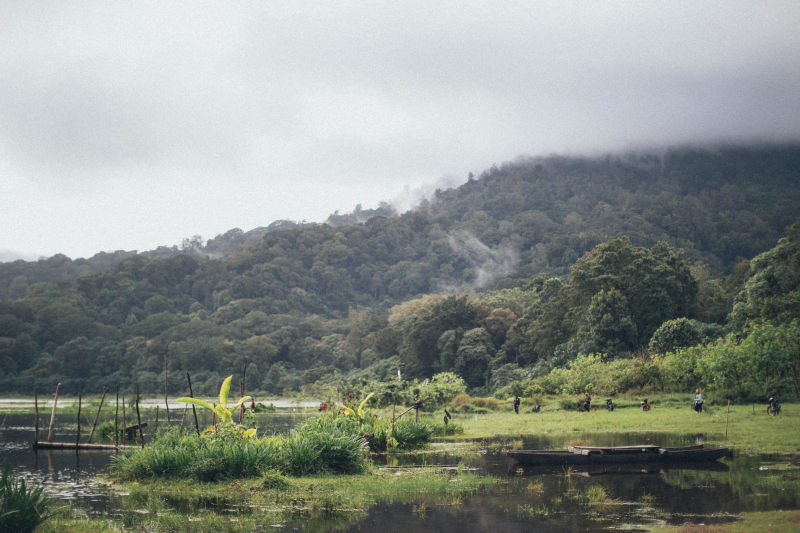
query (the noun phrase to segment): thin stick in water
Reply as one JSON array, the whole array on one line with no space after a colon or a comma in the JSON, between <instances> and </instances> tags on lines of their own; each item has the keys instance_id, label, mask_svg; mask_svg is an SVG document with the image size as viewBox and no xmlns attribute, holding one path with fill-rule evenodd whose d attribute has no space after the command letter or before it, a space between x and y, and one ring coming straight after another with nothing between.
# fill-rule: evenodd
<instances>
[{"instance_id":1,"label":"thin stick in water","mask_svg":"<svg viewBox=\"0 0 800 533\"><path fill-rule=\"evenodd\" d=\"M83 394L79 393L79 399L77 417L77 426L76 447L76 451L80 442L81 424L80 415L81 413L82 395Z\"/></svg>"},{"instance_id":2,"label":"thin stick in water","mask_svg":"<svg viewBox=\"0 0 800 533\"><path fill-rule=\"evenodd\" d=\"M139 385L137 382L136 389L136 401L135 406L136 410L137 418L138 429L140 437L141 447L144 448L144 440L143 431L140 414L139 406L140 396L139 389Z\"/></svg>"},{"instance_id":3,"label":"thin stick in water","mask_svg":"<svg viewBox=\"0 0 800 533\"><path fill-rule=\"evenodd\" d=\"M192 407L197 435L200 435L196 409L193 403ZM193 392L192 385L189 372L185 375L187 376L188 386L189 386L190 398L194 398Z\"/></svg>"},{"instance_id":4,"label":"thin stick in water","mask_svg":"<svg viewBox=\"0 0 800 533\"><path fill-rule=\"evenodd\" d=\"M104 399L108 390L106 387L103 387L103 391L100 403L93 422L89 437L87 443L92 443L93 436L95 431L99 416L103 405Z\"/></svg>"},{"instance_id":5,"label":"thin stick in water","mask_svg":"<svg viewBox=\"0 0 800 533\"><path fill-rule=\"evenodd\" d=\"M60 381L57 385L56 390L54 396L54 400L52 408L51 416L48 433L48 442L52 442L52 439L57 401L61 384Z\"/></svg>"},{"instance_id":6,"label":"thin stick in water","mask_svg":"<svg viewBox=\"0 0 800 533\"><path fill-rule=\"evenodd\" d=\"M35 407L35 427L34 444L38 444L39 424L39 420L38 399L38 395L35 391L34 395Z\"/></svg>"}]
</instances>

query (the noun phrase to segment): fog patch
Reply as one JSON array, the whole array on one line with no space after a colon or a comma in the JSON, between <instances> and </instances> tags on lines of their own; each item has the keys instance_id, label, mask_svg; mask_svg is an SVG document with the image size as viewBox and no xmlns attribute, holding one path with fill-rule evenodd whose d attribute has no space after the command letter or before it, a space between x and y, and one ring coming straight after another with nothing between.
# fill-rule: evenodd
<instances>
[{"instance_id":1,"label":"fog patch","mask_svg":"<svg viewBox=\"0 0 800 533\"><path fill-rule=\"evenodd\" d=\"M470 289L475 290L487 287L496 277L514 272L518 269L519 257L517 252L512 245L501 245L493 250L468 231L460 230L452 232L448 235L448 243L454 251L469 262L474 273L474 278L470 284Z\"/></svg>"}]
</instances>

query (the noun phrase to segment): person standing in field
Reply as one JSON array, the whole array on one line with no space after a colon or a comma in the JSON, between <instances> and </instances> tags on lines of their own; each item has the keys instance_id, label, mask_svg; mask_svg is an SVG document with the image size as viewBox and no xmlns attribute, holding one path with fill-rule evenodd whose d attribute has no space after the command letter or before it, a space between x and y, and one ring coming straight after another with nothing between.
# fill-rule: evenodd
<instances>
[{"instance_id":1,"label":"person standing in field","mask_svg":"<svg viewBox=\"0 0 800 533\"><path fill-rule=\"evenodd\" d=\"M519 414L520 399L518 395L515 395L515 397L513 403L514 410L516 414Z\"/></svg>"},{"instance_id":2,"label":"person standing in field","mask_svg":"<svg viewBox=\"0 0 800 533\"><path fill-rule=\"evenodd\" d=\"M699 388L696 388L695 394L692 406L695 411L697 412L698 416L701 414L703 406L704 401L700 392Z\"/></svg>"}]
</instances>

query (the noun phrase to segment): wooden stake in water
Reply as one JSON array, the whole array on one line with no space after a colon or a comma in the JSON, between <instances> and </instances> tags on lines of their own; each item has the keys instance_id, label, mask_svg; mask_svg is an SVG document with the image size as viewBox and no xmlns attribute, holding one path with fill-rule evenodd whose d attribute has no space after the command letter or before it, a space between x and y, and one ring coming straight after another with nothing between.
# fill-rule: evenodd
<instances>
[{"instance_id":1,"label":"wooden stake in water","mask_svg":"<svg viewBox=\"0 0 800 533\"><path fill-rule=\"evenodd\" d=\"M59 391L61 383L57 383L56 391L54 395L54 400L52 408L51 416L48 433L48 442L52 442L52 438L55 418L56 407Z\"/></svg>"},{"instance_id":2,"label":"wooden stake in water","mask_svg":"<svg viewBox=\"0 0 800 533\"><path fill-rule=\"evenodd\" d=\"M728 433L728 423L730 407L730 400L728 400L726 415L726 421L725 438L727 441Z\"/></svg>"},{"instance_id":3,"label":"wooden stake in water","mask_svg":"<svg viewBox=\"0 0 800 533\"><path fill-rule=\"evenodd\" d=\"M34 395L35 407L35 427L34 444L38 444L39 422L38 399L38 395L35 391Z\"/></svg>"},{"instance_id":4,"label":"wooden stake in water","mask_svg":"<svg viewBox=\"0 0 800 533\"><path fill-rule=\"evenodd\" d=\"M114 423L114 442L115 446L119 446L119 427L118 423L119 405L119 385L117 385L116 390L115 416Z\"/></svg>"},{"instance_id":5,"label":"wooden stake in water","mask_svg":"<svg viewBox=\"0 0 800 533\"><path fill-rule=\"evenodd\" d=\"M107 387L103 387L103 391L100 403L98 409L94 418L92 426L89 437L87 442L92 443L93 436L99 417L103 404L105 396L108 391Z\"/></svg>"},{"instance_id":6,"label":"wooden stake in water","mask_svg":"<svg viewBox=\"0 0 800 533\"><path fill-rule=\"evenodd\" d=\"M136 401L135 406L136 410L137 418L138 429L140 437L141 447L144 448L144 439L142 426L139 407L140 394L139 393L139 385L137 382L136 389Z\"/></svg>"},{"instance_id":7,"label":"wooden stake in water","mask_svg":"<svg viewBox=\"0 0 800 533\"><path fill-rule=\"evenodd\" d=\"M198 422L195 405L192 403L192 407L197 435L200 435ZM193 392L192 385L189 372L186 373L188 384L189 387L190 397L193 398Z\"/></svg>"},{"instance_id":8,"label":"wooden stake in water","mask_svg":"<svg viewBox=\"0 0 800 533\"><path fill-rule=\"evenodd\" d=\"M76 451L80 442L81 424L80 415L81 413L82 395L83 394L79 393L79 399L77 417L77 426L76 447Z\"/></svg>"},{"instance_id":9,"label":"wooden stake in water","mask_svg":"<svg viewBox=\"0 0 800 533\"><path fill-rule=\"evenodd\" d=\"M126 438L126 419L125 398L123 393L122 398L122 423L121 444L125 446Z\"/></svg>"},{"instance_id":10,"label":"wooden stake in water","mask_svg":"<svg viewBox=\"0 0 800 533\"><path fill-rule=\"evenodd\" d=\"M166 409L166 413L167 425L169 425L170 420L170 416L168 400L168 358L165 352L164 361L165 374L164 385L165 403Z\"/></svg>"}]
</instances>

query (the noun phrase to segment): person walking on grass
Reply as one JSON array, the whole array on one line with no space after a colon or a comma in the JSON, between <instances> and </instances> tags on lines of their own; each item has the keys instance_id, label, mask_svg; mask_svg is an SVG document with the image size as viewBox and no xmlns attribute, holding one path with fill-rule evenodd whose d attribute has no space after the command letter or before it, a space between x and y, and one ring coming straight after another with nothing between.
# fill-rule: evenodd
<instances>
[{"instance_id":1,"label":"person walking on grass","mask_svg":"<svg viewBox=\"0 0 800 533\"><path fill-rule=\"evenodd\" d=\"M515 397L513 403L514 410L516 414L519 414L520 399L518 395L515 395Z\"/></svg>"},{"instance_id":2,"label":"person walking on grass","mask_svg":"<svg viewBox=\"0 0 800 533\"><path fill-rule=\"evenodd\" d=\"M699 388L696 388L695 394L692 406L695 411L697 412L698 416L701 414L703 406L704 401L700 392Z\"/></svg>"}]
</instances>

